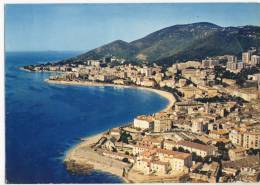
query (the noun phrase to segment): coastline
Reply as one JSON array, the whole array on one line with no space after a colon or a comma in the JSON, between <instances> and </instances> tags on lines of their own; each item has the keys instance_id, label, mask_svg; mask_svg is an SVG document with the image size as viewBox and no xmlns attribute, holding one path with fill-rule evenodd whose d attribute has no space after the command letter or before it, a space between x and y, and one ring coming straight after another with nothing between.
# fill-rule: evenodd
<instances>
[{"instance_id":1,"label":"coastline","mask_svg":"<svg viewBox=\"0 0 260 185\"><path fill-rule=\"evenodd\" d=\"M38 73L60 73L61 74L65 72L57 71L46 71L48 70L44 71L34 71L27 69L23 67L18 67L18 69L24 71L33 73L37 72Z\"/></svg>"},{"instance_id":2,"label":"coastline","mask_svg":"<svg viewBox=\"0 0 260 185\"><path fill-rule=\"evenodd\" d=\"M129 182L130 181L122 176L121 166L122 162L101 155L93 151L90 146L98 141L102 136L105 132L104 132L93 135L85 137L84 139L74 146L67 151L64 159L64 163L67 164L71 162L79 166L88 168L88 170L91 170L100 171L112 174L117 176L125 182ZM120 167L118 167L115 165L117 162Z\"/></svg>"},{"instance_id":3,"label":"coastline","mask_svg":"<svg viewBox=\"0 0 260 185\"><path fill-rule=\"evenodd\" d=\"M28 72L33 72L31 70L27 69L26 69L23 67L19 67L19 71L20 70Z\"/></svg>"},{"instance_id":4,"label":"coastline","mask_svg":"<svg viewBox=\"0 0 260 185\"><path fill-rule=\"evenodd\" d=\"M90 82L88 81L84 82L70 81L66 81L52 80L46 79L45 81L48 83L54 84L69 85L89 86L106 86L124 88L133 88L150 91L155 93L167 99L168 100L168 104L167 105L164 109L160 110L160 112L169 110L173 106L176 101L175 97L170 93L165 91L160 90L146 87L136 86L121 85L115 84L110 84L98 82Z\"/></svg>"},{"instance_id":5,"label":"coastline","mask_svg":"<svg viewBox=\"0 0 260 185\"><path fill-rule=\"evenodd\" d=\"M97 134L83 138L79 143L69 149L65 154L64 163L68 165L69 164L73 166L78 166L78 168L84 167L93 170L101 171L110 173L119 177L126 183L142 183L149 182L150 180L146 177L137 173L131 171L128 177L122 177L122 169L130 166L122 162L102 155L95 152L91 149L91 145L97 143L101 137L106 133L102 132ZM166 107L158 112L170 110L176 101L174 97L171 93L164 91L145 87L131 86L123 85L111 84L92 82L84 82L68 81L64 81L52 80L46 79L45 82L53 84L69 85L90 86L109 86L121 88L134 88L151 91L167 99L168 103ZM160 179L151 179L152 182L157 182L157 180L162 181L161 177Z\"/></svg>"}]
</instances>

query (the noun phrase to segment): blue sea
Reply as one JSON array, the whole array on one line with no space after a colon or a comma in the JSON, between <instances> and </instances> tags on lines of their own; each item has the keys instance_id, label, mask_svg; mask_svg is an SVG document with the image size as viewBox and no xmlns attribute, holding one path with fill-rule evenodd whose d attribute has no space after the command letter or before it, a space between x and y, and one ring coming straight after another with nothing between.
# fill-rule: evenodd
<instances>
[{"instance_id":1,"label":"blue sea","mask_svg":"<svg viewBox=\"0 0 260 185\"><path fill-rule=\"evenodd\" d=\"M77 52L9 52L5 54L5 88L6 144L6 179L7 183L121 183L122 179L111 174L98 171L95 171L86 176L71 174L67 172L63 164L63 158L67 150L79 142L80 138L92 135L129 122L133 120L135 116L142 114L147 114L156 112L165 107L168 103L166 99L152 92L130 88L100 87L86 87L57 85L49 84L43 81L52 73L36 73L19 70L19 67L24 65L49 62L53 62L80 54Z\"/></svg>"}]
</instances>

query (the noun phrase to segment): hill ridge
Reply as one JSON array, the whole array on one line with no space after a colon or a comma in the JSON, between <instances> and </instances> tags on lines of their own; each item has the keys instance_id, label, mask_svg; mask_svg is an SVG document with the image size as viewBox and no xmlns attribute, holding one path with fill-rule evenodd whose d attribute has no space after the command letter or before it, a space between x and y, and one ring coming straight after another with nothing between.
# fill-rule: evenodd
<instances>
[{"instance_id":1,"label":"hill ridge","mask_svg":"<svg viewBox=\"0 0 260 185\"><path fill-rule=\"evenodd\" d=\"M228 54L233 54L237 55L250 47L260 47L260 27L251 25L222 27L209 22L195 22L197 23L180 24L167 27L151 33L139 39L129 42L119 39L84 53L76 57L62 61L60 62L70 63L88 60L89 59L99 59L106 56L114 56L127 59L128 61L145 60L149 62L154 62L162 64L169 63L173 63L177 60L201 59L210 56Z\"/></svg>"}]
</instances>

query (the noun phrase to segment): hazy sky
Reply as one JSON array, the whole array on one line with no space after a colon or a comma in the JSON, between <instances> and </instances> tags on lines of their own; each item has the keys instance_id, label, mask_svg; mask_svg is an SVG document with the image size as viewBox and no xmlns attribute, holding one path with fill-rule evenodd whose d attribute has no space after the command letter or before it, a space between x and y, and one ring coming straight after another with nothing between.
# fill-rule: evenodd
<instances>
[{"instance_id":1,"label":"hazy sky","mask_svg":"<svg viewBox=\"0 0 260 185\"><path fill-rule=\"evenodd\" d=\"M22 5L5 5L5 45L6 51L32 51L55 50L71 50L86 51L115 40L119 39L127 41L132 41L140 38L154 31L177 24L182 24L205 21L214 23L223 26L260 25L260 4L250 4L245 3L241 4L68 4Z\"/></svg>"}]
</instances>

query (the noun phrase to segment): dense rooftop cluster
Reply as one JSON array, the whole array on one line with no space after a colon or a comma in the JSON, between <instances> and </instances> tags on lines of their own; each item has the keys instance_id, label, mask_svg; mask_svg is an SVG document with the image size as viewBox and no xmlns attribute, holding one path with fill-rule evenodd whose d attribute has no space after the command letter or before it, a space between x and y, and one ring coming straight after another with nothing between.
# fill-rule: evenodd
<instances>
[{"instance_id":1,"label":"dense rooftop cluster","mask_svg":"<svg viewBox=\"0 0 260 185\"><path fill-rule=\"evenodd\" d=\"M122 169L123 176L130 176L136 174L158 178L172 179L177 182L256 182L260 180L260 65L260 57L255 48L242 53L242 60L238 60L236 56L232 55L217 56L198 61L189 61L181 63L176 63L167 68L155 64L151 65L142 64L142 65L125 64L125 60L114 57L106 57L102 60L89 60L81 64L68 64L60 65L54 64L31 66L25 68L32 71L51 71L59 73L50 77L49 81L61 81L106 83L120 85L142 86L167 91L173 94L176 100L174 106L169 109L150 115L140 115L127 125L112 129L102 136L99 141L92 146L93 150L100 154L129 164L127 168Z\"/></svg>"}]
</instances>

